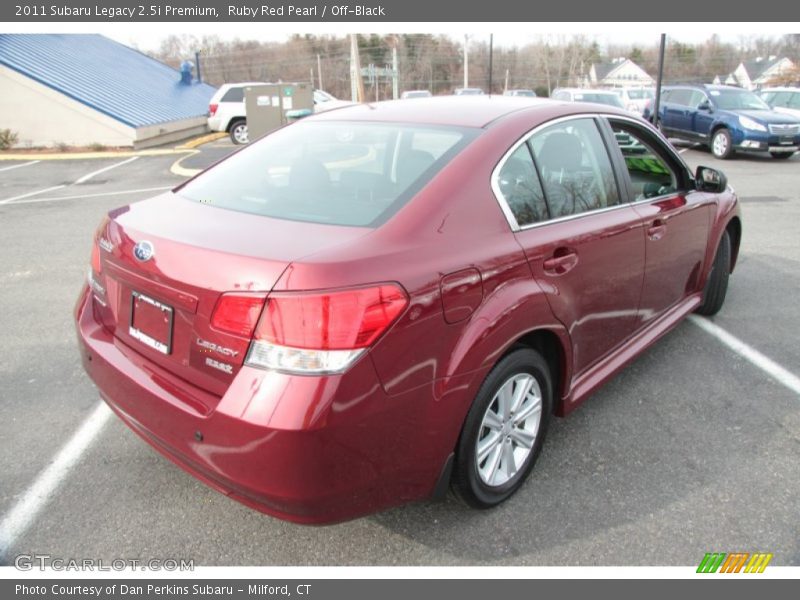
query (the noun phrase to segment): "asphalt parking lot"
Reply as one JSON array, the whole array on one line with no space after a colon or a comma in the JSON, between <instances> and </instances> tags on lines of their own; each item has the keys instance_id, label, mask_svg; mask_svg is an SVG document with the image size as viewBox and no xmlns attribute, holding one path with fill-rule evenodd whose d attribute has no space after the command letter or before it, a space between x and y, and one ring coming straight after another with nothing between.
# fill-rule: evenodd
<instances>
[{"instance_id":1,"label":"asphalt parking lot","mask_svg":"<svg viewBox=\"0 0 800 600\"><path fill-rule=\"evenodd\" d=\"M800 396L690 320L683 323L644 354L567 419L554 419L538 466L522 490L503 506L488 512L469 511L454 500L415 504L335 526L304 528L256 513L207 488L155 453L114 417L97 420L99 435L50 493L37 499L35 484L90 416L99 405L98 394L80 366L71 312L88 268L91 236L102 215L112 208L149 197L184 180L169 170L179 155L91 160L0 161L0 346L2 350L0 408L0 522L5 529L6 563L21 553L42 553L61 558L185 558L199 565L432 565L447 564L582 565L696 565L707 551L773 552L773 564L800 566ZM724 309L712 322L795 375L800 375L800 302L800 155L785 162L750 156L719 162L706 151L685 147L683 156L692 167L703 164L723 169L742 200L744 216L743 246ZM201 168L234 149L225 139L181 161L185 168ZM19 509L30 500L39 511Z\"/></svg>"}]
</instances>

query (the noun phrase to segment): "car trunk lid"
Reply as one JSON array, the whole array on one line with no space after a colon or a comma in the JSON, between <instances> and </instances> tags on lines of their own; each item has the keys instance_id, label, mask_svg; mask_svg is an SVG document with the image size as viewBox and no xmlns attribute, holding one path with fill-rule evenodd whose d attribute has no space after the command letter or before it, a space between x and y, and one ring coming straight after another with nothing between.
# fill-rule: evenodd
<instances>
[{"instance_id":1,"label":"car trunk lid","mask_svg":"<svg viewBox=\"0 0 800 600\"><path fill-rule=\"evenodd\" d=\"M223 394L243 363L252 336L222 330L212 325L212 317L223 293L265 298L292 261L308 254L321 251L367 233L369 229L313 224L274 219L204 205L173 194L166 195L111 211L109 221L98 236L101 273L96 275L99 289L95 288L96 312L103 325L121 341L171 373L218 396Z\"/></svg>"}]
</instances>

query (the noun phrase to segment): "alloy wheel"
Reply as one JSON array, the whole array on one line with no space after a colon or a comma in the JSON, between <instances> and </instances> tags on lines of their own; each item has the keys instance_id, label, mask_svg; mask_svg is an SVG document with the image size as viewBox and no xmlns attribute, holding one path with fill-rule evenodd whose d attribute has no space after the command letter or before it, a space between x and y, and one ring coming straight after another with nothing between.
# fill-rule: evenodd
<instances>
[{"instance_id":1,"label":"alloy wheel","mask_svg":"<svg viewBox=\"0 0 800 600\"><path fill-rule=\"evenodd\" d=\"M512 479L525 463L533 449L539 429L542 406L542 394L538 381L529 373L518 373L510 378L500 387L488 407L483 417L477 438L475 455L478 474L484 484L491 487L502 486Z\"/></svg>"}]
</instances>

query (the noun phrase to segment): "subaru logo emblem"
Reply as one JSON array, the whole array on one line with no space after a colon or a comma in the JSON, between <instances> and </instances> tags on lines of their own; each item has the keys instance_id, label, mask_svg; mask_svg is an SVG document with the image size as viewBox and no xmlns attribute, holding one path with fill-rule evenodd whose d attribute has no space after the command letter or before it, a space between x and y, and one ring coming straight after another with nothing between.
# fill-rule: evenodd
<instances>
[{"instance_id":1,"label":"subaru logo emblem","mask_svg":"<svg viewBox=\"0 0 800 600\"><path fill-rule=\"evenodd\" d=\"M138 261L144 262L148 260L153 257L154 253L154 248L152 243L148 241L140 241L134 246L133 251L134 256Z\"/></svg>"}]
</instances>

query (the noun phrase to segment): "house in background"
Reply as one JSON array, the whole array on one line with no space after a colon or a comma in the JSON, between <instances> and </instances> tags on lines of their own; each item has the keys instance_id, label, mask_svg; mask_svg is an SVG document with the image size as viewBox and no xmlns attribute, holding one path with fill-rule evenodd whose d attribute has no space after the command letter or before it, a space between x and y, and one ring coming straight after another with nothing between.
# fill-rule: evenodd
<instances>
[{"instance_id":1,"label":"house in background","mask_svg":"<svg viewBox=\"0 0 800 600\"><path fill-rule=\"evenodd\" d=\"M1 34L0 42L0 128L8 128L18 134L18 146L89 145L148 147L183 139L206 131L209 100L215 91L214 87L193 81L172 68L131 48L99 35L67 34Z\"/></svg>"},{"instance_id":2,"label":"house in background","mask_svg":"<svg viewBox=\"0 0 800 600\"><path fill-rule=\"evenodd\" d=\"M750 90L756 90L768 85L773 78L788 75L794 68L794 63L787 57L768 56L770 57L761 57L741 62L735 70L724 78L716 77L714 83L723 83L729 85L735 85Z\"/></svg>"},{"instance_id":3,"label":"house in background","mask_svg":"<svg viewBox=\"0 0 800 600\"><path fill-rule=\"evenodd\" d=\"M589 87L621 87L625 86L644 87L652 87L655 83L654 79L636 63L627 58L619 57L608 62L592 64L588 74L584 80L584 86Z\"/></svg>"}]
</instances>

